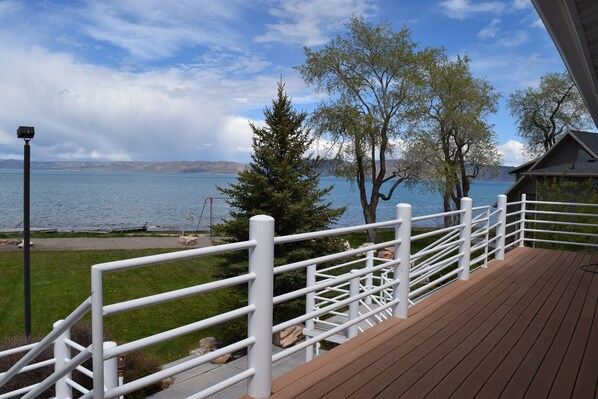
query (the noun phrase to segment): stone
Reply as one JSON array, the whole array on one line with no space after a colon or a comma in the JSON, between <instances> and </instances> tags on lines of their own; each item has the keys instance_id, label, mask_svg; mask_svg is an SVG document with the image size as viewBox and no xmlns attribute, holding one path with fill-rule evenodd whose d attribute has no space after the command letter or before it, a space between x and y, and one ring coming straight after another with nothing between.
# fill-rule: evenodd
<instances>
[{"instance_id":1,"label":"stone","mask_svg":"<svg viewBox=\"0 0 598 399\"><path fill-rule=\"evenodd\" d=\"M230 360L232 356L231 354L227 354L212 360L211 363L216 364L224 364Z\"/></svg>"},{"instance_id":2,"label":"stone","mask_svg":"<svg viewBox=\"0 0 598 399\"><path fill-rule=\"evenodd\" d=\"M273 344L277 346L285 348L291 346L296 343L301 341L304 339L303 332L304 326L298 323L297 325L289 327L273 335Z\"/></svg>"},{"instance_id":3,"label":"stone","mask_svg":"<svg viewBox=\"0 0 598 399\"><path fill-rule=\"evenodd\" d=\"M343 250L347 251L352 249L348 240L344 240L343 245L342 243L343 247Z\"/></svg>"},{"instance_id":4,"label":"stone","mask_svg":"<svg viewBox=\"0 0 598 399\"><path fill-rule=\"evenodd\" d=\"M379 258L385 259L388 260L392 260L394 257L394 247L389 247L381 250L379 252L377 256Z\"/></svg>"},{"instance_id":5,"label":"stone","mask_svg":"<svg viewBox=\"0 0 598 399\"><path fill-rule=\"evenodd\" d=\"M199 348L191 350L189 353L191 355L195 355L200 356L208 353L215 350L217 348L216 345L217 341L215 337L208 337L200 339L199 344Z\"/></svg>"},{"instance_id":6,"label":"stone","mask_svg":"<svg viewBox=\"0 0 598 399\"><path fill-rule=\"evenodd\" d=\"M197 245L198 238L194 236L179 236L178 241L180 243L185 246L192 246Z\"/></svg>"}]
</instances>

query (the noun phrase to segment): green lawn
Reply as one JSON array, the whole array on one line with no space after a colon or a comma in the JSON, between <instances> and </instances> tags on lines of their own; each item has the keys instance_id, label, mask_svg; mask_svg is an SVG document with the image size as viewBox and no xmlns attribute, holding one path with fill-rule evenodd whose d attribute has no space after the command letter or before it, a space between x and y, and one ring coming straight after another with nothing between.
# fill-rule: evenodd
<instances>
[{"instance_id":1,"label":"green lawn","mask_svg":"<svg viewBox=\"0 0 598 399\"><path fill-rule=\"evenodd\" d=\"M159 250L112 250L108 251L31 251L31 279L32 329L34 335L45 335L50 331L54 322L66 316L90 295L90 266L99 263L166 252ZM217 258L208 257L157 266L145 269L138 269L105 275L104 288L105 303L111 303L212 281ZM117 315L106 318L108 328L112 330L113 338L120 341L128 341L179 326L217 314L219 298L227 292L219 291ZM22 335L24 331L23 302L23 256L21 252L0 252L0 259L0 338ZM191 349L197 346L199 338L215 334L215 330L204 330L149 349L166 361L185 355Z\"/></svg>"}]
</instances>

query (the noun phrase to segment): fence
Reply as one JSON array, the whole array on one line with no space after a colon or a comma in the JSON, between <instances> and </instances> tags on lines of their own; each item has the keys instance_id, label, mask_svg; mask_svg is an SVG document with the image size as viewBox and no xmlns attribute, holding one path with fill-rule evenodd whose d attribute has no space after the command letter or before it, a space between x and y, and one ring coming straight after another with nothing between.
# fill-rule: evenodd
<instances>
[{"instance_id":1,"label":"fence","mask_svg":"<svg viewBox=\"0 0 598 399\"><path fill-rule=\"evenodd\" d=\"M247 349L248 367L235 375L189 397L204 398L247 379L247 392L251 397L264 398L270 395L272 380L271 363L305 349L310 360L323 340L342 342L391 316L407 318L409 306L425 298L455 279L467 280L472 269L485 268L491 259L504 259L505 250L526 243L559 243L563 240L534 237L530 234L547 233L575 237L577 233L562 230L531 228L532 224L542 223L541 216L577 217L594 218L596 213L571 211L572 207L598 210L597 204L562 204L523 200L507 204L505 196L499 196L496 208L488 206L474 207L470 198L463 198L460 210L412 218L410 204L398 204L395 220L366 225L279 237L274 236L274 220L267 216L256 216L250 219L250 235L248 241L94 265L91 270L92 296L62 322L40 343L19 349L28 353L8 371L0 376L0 386L17 373L37 365L27 366L43 349L56 342L55 349L65 342L81 351L73 358L60 354L45 366L54 364L57 371L40 384L0 396L8 398L26 392L25 398L30 398L52 385L56 385L57 397L68 397L68 393L59 395L59 385L76 389L68 374L91 356L93 362L93 390L84 393L83 398L112 398L119 397L232 352ZM103 281L105 274L236 251L248 251L248 272L239 276L116 303L104 304ZM102 343L105 319L113 315L239 285L248 286L248 305L221 314L119 345ZM113 364L118 356L231 320L240 317L248 317L248 329L246 338L217 350L172 366L150 375L118 385L111 367L106 368L107 361ZM386 242L324 255L274 267L274 246L320 239L380 228L394 229L394 238ZM79 347L63 336L72 324L90 310L92 314L92 344L90 348ZM306 341L272 355L272 334L305 322ZM297 270L306 270L306 287L273 297L273 281L275 277ZM306 311L303 315L273 325L273 306L305 297ZM458 218L456 225L412 235L412 223L445 217ZM598 223L579 222L574 224L558 221L547 225L584 228L583 237L594 239L598 234ZM412 243L432 238L433 242L412 254ZM538 210L541 205L563 205L567 211ZM390 259L375 256L375 252L391 247L393 251ZM516 207L516 211L507 213L507 206Z\"/></svg>"}]
</instances>

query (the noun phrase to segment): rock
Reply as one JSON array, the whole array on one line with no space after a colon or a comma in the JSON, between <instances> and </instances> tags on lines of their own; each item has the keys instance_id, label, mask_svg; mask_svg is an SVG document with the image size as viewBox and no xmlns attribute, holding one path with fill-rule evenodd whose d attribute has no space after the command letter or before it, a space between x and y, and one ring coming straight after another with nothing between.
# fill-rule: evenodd
<instances>
[{"instance_id":1,"label":"rock","mask_svg":"<svg viewBox=\"0 0 598 399\"><path fill-rule=\"evenodd\" d=\"M211 363L216 364L224 364L230 360L232 356L231 354L227 354L212 360Z\"/></svg>"},{"instance_id":2,"label":"rock","mask_svg":"<svg viewBox=\"0 0 598 399\"><path fill-rule=\"evenodd\" d=\"M343 250L347 251L352 249L348 240L345 240L342 245L343 245Z\"/></svg>"},{"instance_id":3,"label":"rock","mask_svg":"<svg viewBox=\"0 0 598 399\"><path fill-rule=\"evenodd\" d=\"M197 245L197 242L198 238L194 236L179 236L178 241L180 243L185 246L188 246Z\"/></svg>"},{"instance_id":4,"label":"rock","mask_svg":"<svg viewBox=\"0 0 598 399\"><path fill-rule=\"evenodd\" d=\"M175 378L173 377L169 377L162 380L159 385L161 390L167 389L169 386L174 384L175 382Z\"/></svg>"},{"instance_id":5,"label":"rock","mask_svg":"<svg viewBox=\"0 0 598 399\"><path fill-rule=\"evenodd\" d=\"M273 344L284 348L288 347L304 339L303 332L304 327L300 324L292 326L277 333L273 335Z\"/></svg>"},{"instance_id":6,"label":"rock","mask_svg":"<svg viewBox=\"0 0 598 399\"><path fill-rule=\"evenodd\" d=\"M200 356L215 350L216 348L216 342L217 342L215 337L207 337L199 340L199 348L191 350L189 353L191 355L196 355Z\"/></svg>"},{"instance_id":7,"label":"rock","mask_svg":"<svg viewBox=\"0 0 598 399\"><path fill-rule=\"evenodd\" d=\"M372 246L375 244L372 242L366 242L364 243L357 248L359 249L366 248L370 246ZM366 256L367 253L366 252L362 252L362 253L357 256Z\"/></svg>"},{"instance_id":8,"label":"rock","mask_svg":"<svg viewBox=\"0 0 598 399\"><path fill-rule=\"evenodd\" d=\"M394 247L389 247L379 251L377 257L380 258L388 260L392 260L394 257Z\"/></svg>"}]
</instances>

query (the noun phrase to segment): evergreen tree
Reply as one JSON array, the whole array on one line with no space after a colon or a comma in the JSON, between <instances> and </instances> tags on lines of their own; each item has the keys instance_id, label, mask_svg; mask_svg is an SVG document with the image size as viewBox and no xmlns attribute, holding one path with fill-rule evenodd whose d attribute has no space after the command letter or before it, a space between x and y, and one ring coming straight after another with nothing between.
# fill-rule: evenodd
<instances>
[{"instance_id":1,"label":"evergreen tree","mask_svg":"<svg viewBox=\"0 0 598 399\"><path fill-rule=\"evenodd\" d=\"M272 101L272 107L264 109L266 127L258 127L250 122L253 133L251 162L248 169L241 172L238 177L237 182L226 188L218 187L219 191L229 199L227 201L231 208L230 217L217 227L217 232L221 235L239 241L248 239L249 218L259 214L265 214L275 218L275 235L284 235L326 229L342 215L345 209L335 209L330 202L325 202L325 197L333 187L320 188L319 184L321 159L309 153L313 140L308 129L303 125L307 116L306 112L298 112L293 109L291 101L285 92L283 83L279 81L276 99Z\"/></svg>"},{"instance_id":2,"label":"evergreen tree","mask_svg":"<svg viewBox=\"0 0 598 399\"><path fill-rule=\"evenodd\" d=\"M279 81L277 95L270 107L264 109L266 127L258 127L250 122L253 133L251 162L247 170L242 171L233 185L217 189L227 197L231 210L228 218L215 228L216 233L230 241L243 241L249 238L249 218L262 213L275 218L275 234L279 236L326 229L342 215L344 208L333 208L331 203L324 199L333 187L319 188L321 159L312 155L309 150L313 142L308 128L303 126L308 113L295 111L284 89L284 84ZM275 263L278 265L315 257L340 249L339 241L335 239L321 239L275 246ZM274 294L278 295L304 287L306 283L304 269L277 275L274 281ZM226 278L247 272L246 253L239 252L228 255L219 272L219 277ZM276 323L303 314L305 309L303 299L279 305L274 313L274 319ZM245 319L237 319L224 325L221 330L224 341L233 341L246 334ZM245 287L240 287L227 298L230 303L222 304L226 308L236 308L246 304L247 294Z\"/></svg>"}]
</instances>

